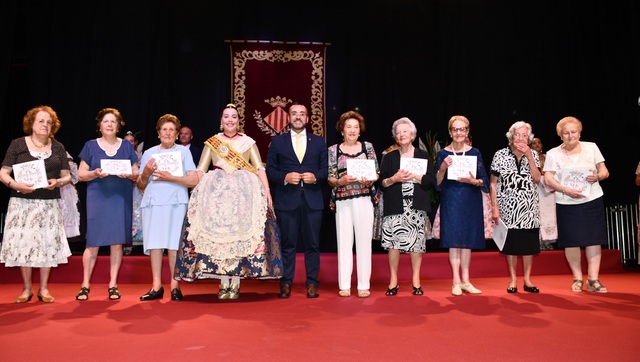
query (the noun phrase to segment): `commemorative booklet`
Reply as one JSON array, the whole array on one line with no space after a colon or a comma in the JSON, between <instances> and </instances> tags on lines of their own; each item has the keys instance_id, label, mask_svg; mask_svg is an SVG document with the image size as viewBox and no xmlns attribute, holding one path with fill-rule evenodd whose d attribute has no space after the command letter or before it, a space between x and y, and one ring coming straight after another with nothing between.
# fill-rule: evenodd
<instances>
[{"instance_id":1,"label":"commemorative booklet","mask_svg":"<svg viewBox=\"0 0 640 362\"><path fill-rule=\"evenodd\" d=\"M181 155L183 154L179 151L173 151L171 152L158 153L151 156L154 158L157 165L157 170L166 171L170 173L175 176L184 176Z\"/></svg>"},{"instance_id":2,"label":"commemorative booklet","mask_svg":"<svg viewBox=\"0 0 640 362\"><path fill-rule=\"evenodd\" d=\"M375 161L372 159L346 159L347 175L356 177L357 178L371 181L376 179L377 176L375 168Z\"/></svg>"},{"instance_id":3,"label":"commemorative booklet","mask_svg":"<svg viewBox=\"0 0 640 362\"><path fill-rule=\"evenodd\" d=\"M16 164L12 166L12 168L14 175L14 179L18 182L28 184L33 184L33 189L43 188L48 186L48 182L44 162L44 160L40 159L38 160L32 161Z\"/></svg>"},{"instance_id":4,"label":"commemorative booklet","mask_svg":"<svg viewBox=\"0 0 640 362\"><path fill-rule=\"evenodd\" d=\"M458 156L456 155L451 157L453 158L452 164L448 167L447 171L447 178L450 180L456 180L463 177L469 177L471 172L472 177L476 177L477 165L477 156Z\"/></svg>"},{"instance_id":5,"label":"commemorative booklet","mask_svg":"<svg viewBox=\"0 0 640 362\"><path fill-rule=\"evenodd\" d=\"M131 161L127 159L102 159L100 163L101 163L102 172L112 175L123 175L121 174L132 175Z\"/></svg>"},{"instance_id":6,"label":"commemorative booklet","mask_svg":"<svg viewBox=\"0 0 640 362\"><path fill-rule=\"evenodd\" d=\"M410 172L413 174L423 175L427 173L428 160L420 158L400 158L400 169L402 169Z\"/></svg>"},{"instance_id":7,"label":"commemorative booklet","mask_svg":"<svg viewBox=\"0 0 640 362\"><path fill-rule=\"evenodd\" d=\"M588 198L591 190L591 185L586 179L586 177L594 174L594 171L588 167L576 167L572 168L566 168L562 170L560 184L564 187L581 191L581 194Z\"/></svg>"}]
</instances>

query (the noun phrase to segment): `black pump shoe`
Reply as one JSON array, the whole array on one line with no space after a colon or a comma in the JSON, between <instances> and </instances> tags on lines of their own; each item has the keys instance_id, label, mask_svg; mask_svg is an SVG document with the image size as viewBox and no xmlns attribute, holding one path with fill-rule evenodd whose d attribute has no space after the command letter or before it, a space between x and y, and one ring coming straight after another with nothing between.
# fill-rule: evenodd
<instances>
[{"instance_id":1,"label":"black pump shoe","mask_svg":"<svg viewBox=\"0 0 640 362\"><path fill-rule=\"evenodd\" d=\"M517 291L517 287L508 287L507 289L507 293L517 293L518 289Z\"/></svg>"},{"instance_id":2,"label":"black pump shoe","mask_svg":"<svg viewBox=\"0 0 640 362\"><path fill-rule=\"evenodd\" d=\"M141 302L142 301L149 301L151 300L162 299L164 294L164 288L162 287L157 291L153 290L153 288L149 289L151 290L146 294L140 297Z\"/></svg>"},{"instance_id":3,"label":"black pump shoe","mask_svg":"<svg viewBox=\"0 0 640 362\"><path fill-rule=\"evenodd\" d=\"M176 288L174 288L171 292L171 300L174 301L180 301L184 299L183 294L182 294L180 289Z\"/></svg>"},{"instance_id":4,"label":"black pump shoe","mask_svg":"<svg viewBox=\"0 0 640 362\"><path fill-rule=\"evenodd\" d=\"M531 293L539 293L539 289L535 286L527 286L526 283L523 287L524 291Z\"/></svg>"}]
</instances>

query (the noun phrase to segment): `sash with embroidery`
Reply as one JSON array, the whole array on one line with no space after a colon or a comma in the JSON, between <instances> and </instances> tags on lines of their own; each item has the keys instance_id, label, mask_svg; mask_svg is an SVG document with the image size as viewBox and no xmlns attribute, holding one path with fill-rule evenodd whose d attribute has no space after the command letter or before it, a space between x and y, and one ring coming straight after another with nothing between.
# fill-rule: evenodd
<instances>
[{"instance_id":1,"label":"sash with embroidery","mask_svg":"<svg viewBox=\"0 0 640 362\"><path fill-rule=\"evenodd\" d=\"M228 163L237 169L241 169L256 173L258 172L253 165L242 157L233 147L223 140L220 136L216 134L208 139L206 143L217 155L223 159Z\"/></svg>"}]
</instances>

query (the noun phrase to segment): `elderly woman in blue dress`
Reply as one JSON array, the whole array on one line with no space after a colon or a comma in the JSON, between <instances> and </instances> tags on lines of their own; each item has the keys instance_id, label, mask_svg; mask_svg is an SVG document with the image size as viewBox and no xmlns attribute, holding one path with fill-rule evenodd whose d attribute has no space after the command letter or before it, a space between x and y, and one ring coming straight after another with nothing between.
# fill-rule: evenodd
<instances>
[{"instance_id":1,"label":"elderly woman in blue dress","mask_svg":"<svg viewBox=\"0 0 640 362\"><path fill-rule=\"evenodd\" d=\"M464 116L457 115L450 118L448 125L449 132L452 139L450 144L438 152L436 159L437 179L438 187L441 191L440 218L440 247L449 249L449 259L453 274L452 295L459 296L463 293L480 294L480 290L471 283L469 274L472 249L485 249L485 241L483 207L483 192L488 192L488 179L483 160L478 149L466 144L466 139L470 131L470 121ZM456 177L449 177L450 167L458 160L462 163L464 156L476 156L475 174L463 175Z\"/></svg>"},{"instance_id":2,"label":"elderly woman in blue dress","mask_svg":"<svg viewBox=\"0 0 640 362\"><path fill-rule=\"evenodd\" d=\"M140 169L143 170L137 181L137 185L144 193L141 204L143 228L143 249L145 254L150 255L152 274L152 288L139 299L143 301L155 300L163 298L164 290L162 283L162 266L164 250L167 250L170 271L174 270L176 262L177 251L179 246L182 227L189 200L188 189L194 187L198 182L199 178L190 152L185 146L175 144L180 127L180 121L175 115L165 114L157 122L156 129L161 143L145 151L140 161ZM171 299L175 301L183 299L178 280L171 278Z\"/></svg>"},{"instance_id":3,"label":"elderly woman in blue dress","mask_svg":"<svg viewBox=\"0 0 640 362\"><path fill-rule=\"evenodd\" d=\"M523 288L525 292L538 293L538 289L531 281L531 273L534 255L540 252L539 234L540 222L540 215L537 185L541 178L538 155L528 145L533 136L531 124L522 121L518 121L512 125L506 135L509 142L509 146L499 150L494 154L491 166L490 187L492 207L492 219L497 223L500 219L508 229L506 240L500 253L506 256L510 280L507 290L508 293L517 293L517 275L516 271L518 256L522 257L523 262L524 282Z\"/></svg>"},{"instance_id":4,"label":"elderly woman in blue dress","mask_svg":"<svg viewBox=\"0 0 640 362\"><path fill-rule=\"evenodd\" d=\"M131 242L132 204L133 180L137 179L138 175L137 157L133 148L130 143L116 136L125 124L121 114L116 108L104 108L99 111L96 117L96 129L100 137L87 141L79 155L81 160L78 170L78 180L88 183L86 196L87 214L87 226L86 245L83 254L83 279L80 290L76 296L77 300L84 301L89 299L91 277L96 265L98 253L101 246L109 246L110 252L110 275L108 289L108 299L117 301L121 296L118 289L117 280L123 256L123 246ZM103 172L102 163L108 160L123 160L130 164L132 173L115 175Z\"/></svg>"},{"instance_id":5,"label":"elderly woman in blue dress","mask_svg":"<svg viewBox=\"0 0 640 362\"><path fill-rule=\"evenodd\" d=\"M547 185L555 190L558 233L558 247L565 249L565 255L573 276L573 282L570 288L572 292L583 292L583 276L581 262L581 248L584 248L587 264L587 272L588 290L599 293L607 293L607 289L599 280L599 275L602 245L608 243L603 192L600 182L609 177L604 157L595 143L580 141L582 126L581 121L574 117L564 117L557 123L556 130L563 143L548 151L544 168L544 175Z\"/></svg>"}]
</instances>

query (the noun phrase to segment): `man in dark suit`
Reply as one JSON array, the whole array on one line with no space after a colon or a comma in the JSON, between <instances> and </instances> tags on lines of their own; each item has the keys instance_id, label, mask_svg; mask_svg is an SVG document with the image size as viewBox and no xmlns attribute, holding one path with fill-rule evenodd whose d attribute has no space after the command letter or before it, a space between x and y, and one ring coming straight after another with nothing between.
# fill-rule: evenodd
<instances>
[{"instance_id":1,"label":"man in dark suit","mask_svg":"<svg viewBox=\"0 0 640 362\"><path fill-rule=\"evenodd\" d=\"M202 148L195 145L191 143L193 136L192 130L188 126L184 126L180 128L179 135L179 143L189 149L192 155L194 163L197 167L202 152Z\"/></svg>"},{"instance_id":2,"label":"man in dark suit","mask_svg":"<svg viewBox=\"0 0 640 362\"><path fill-rule=\"evenodd\" d=\"M305 248L306 285L308 298L318 298L318 274L320 261L319 240L324 204L322 192L322 184L327 181L328 166L327 161L327 147L324 138L307 132L305 128L309 118L307 108L303 105L295 103L289 108L289 116L291 131L273 138L267 155L266 170L269 179L275 186L274 205L281 234L281 240L283 267L283 276L280 282L279 298L289 298L295 271L296 253L299 236L301 237Z\"/></svg>"}]
</instances>

